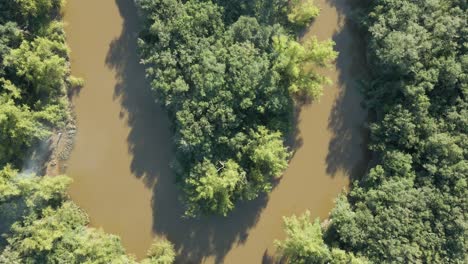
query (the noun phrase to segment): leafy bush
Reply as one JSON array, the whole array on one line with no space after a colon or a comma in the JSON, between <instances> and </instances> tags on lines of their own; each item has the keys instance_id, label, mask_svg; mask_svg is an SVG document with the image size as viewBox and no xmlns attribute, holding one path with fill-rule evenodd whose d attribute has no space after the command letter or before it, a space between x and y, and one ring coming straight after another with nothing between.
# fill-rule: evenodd
<instances>
[{"instance_id":1,"label":"leafy bush","mask_svg":"<svg viewBox=\"0 0 468 264\"><path fill-rule=\"evenodd\" d=\"M292 23L299 26L304 26L308 25L311 21L319 15L320 10L313 2L313 0L291 0L290 3L288 16L288 20Z\"/></svg>"},{"instance_id":2,"label":"leafy bush","mask_svg":"<svg viewBox=\"0 0 468 264\"><path fill-rule=\"evenodd\" d=\"M17 0L0 4L3 9L9 11L5 14L0 12L0 150L0 168L8 162L20 166L23 156L29 148L41 140L45 139L51 134L50 130L59 127L63 127L69 118L68 101L65 97L67 86L65 81L70 75L70 70L68 62L68 49L65 43L63 24L57 20L53 13L61 7L61 1L49 0L34 1L28 0ZM20 16L13 16L19 12ZM33 19L34 23L30 23Z\"/></svg>"},{"instance_id":3,"label":"leafy bush","mask_svg":"<svg viewBox=\"0 0 468 264\"><path fill-rule=\"evenodd\" d=\"M322 239L322 231L318 218L312 224L310 221L310 212L308 211L300 216L284 217L284 224L287 237L284 241L276 240L275 244L281 255L285 263L304 264L311 263L324 264L328 263L333 264L343 264L347 263L356 264L365 264L369 263L365 258L357 257L338 248L329 248Z\"/></svg>"},{"instance_id":4,"label":"leafy bush","mask_svg":"<svg viewBox=\"0 0 468 264\"><path fill-rule=\"evenodd\" d=\"M174 247L169 241L162 239L164 240L155 240L148 251L147 255L148 257L144 260L143 260L142 264L170 264L174 262L175 260L176 254L174 248Z\"/></svg>"}]
</instances>

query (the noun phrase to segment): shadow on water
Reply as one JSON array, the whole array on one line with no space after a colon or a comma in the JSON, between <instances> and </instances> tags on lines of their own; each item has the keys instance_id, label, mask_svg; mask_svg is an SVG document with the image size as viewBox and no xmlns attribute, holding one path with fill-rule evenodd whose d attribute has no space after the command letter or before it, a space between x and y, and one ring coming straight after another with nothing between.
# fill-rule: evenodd
<instances>
[{"instance_id":1,"label":"shadow on water","mask_svg":"<svg viewBox=\"0 0 468 264\"><path fill-rule=\"evenodd\" d=\"M298 150L302 148L304 141L300 132L299 128L300 116L302 108L302 106L306 104L306 103L303 104L294 106L294 108L291 115L290 131L288 133L285 138L285 145L291 153L291 157L290 158L289 163L293 160Z\"/></svg>"},{"instance_id":2,"label":"shadow on water","mask_svg":"<svg viewBox=\"0 0 468 264\"><path fill-rule=\"evenodd\" d=\"M361 97L358 82L366 78L367 69L365 51L365 44L362 40L361 34L356 23L351 19L354 11L358 4L356 0L349 1L343 0L327 0L327 2L336 8L338 13L338 18L343 25L340 31L335 32L332 39L336 43L335 50L340 53L336 61L336 65L338 72L338 82L337 84L340 89L330 115L328 127L333 134L329 147L326 159L327 169L328 174L334 176L338 171L342 171L354 179L365 173L370 155L367 146L368 131L364 126L367 117L367 111L360 105L355 102L359 102ZM356 154L360 152L363 156Z\"/></svg>"},{"instance_id":3,"label":"shadow on water","mask_svg":"<svg viewBox=\"0 0 468 264\"><path fill-rule=\"evenodd\" d=\"M234 212L230 214L228 218L220 217L204 217L200 219L186 219L181 217L184 211L183 207L179 200L180 192L174 183L175 178L169 165L174 157L169 121L161 106L155 103L148 83L145 79L143 66L138 63L137 49L136 45L139 25L136 8L132 0L115 0L123 20L123 31L120 37L112 42L106 60L106 64L115 71L119 82L115 89L115 99L121 100L122 107L128 112L128 124L130 128L128 139L129 151L132 156L131 169L132 173L144 181L148 188L153 188L152 206L153 210L153 232L157 235L166 237L175 244L176 248L179 252L179 262L199 263L208 256L214 256L217 263L223 262L224 257L233 245L237 243L243 243L248 235L248 231L257 221L260 213L267 203L267 196L261 197L252 202L239 204ZM126 113L120 113L120 118L125 118Z\"/></svg>"},{"instance_id":4,"label":"shadow on water","mask_svg":"<svg viewBox=\"0 0 468 264\"><path fill-rule=\"evenodd\" d=\"M283 264L287 262L283 261L282 260L279 256L278 256L269 252L267 251L269 250L265 250L264 255L263 255L261 263L264 264Z\"/></svg>"}]
</instances>

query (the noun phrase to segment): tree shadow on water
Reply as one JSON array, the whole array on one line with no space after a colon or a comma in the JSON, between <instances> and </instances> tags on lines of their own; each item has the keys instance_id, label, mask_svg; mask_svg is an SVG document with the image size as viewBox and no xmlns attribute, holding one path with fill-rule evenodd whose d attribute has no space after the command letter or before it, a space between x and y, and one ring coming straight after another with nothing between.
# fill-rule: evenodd
<instances>
[{"instance_id":1,"label":"tree shadow on water","mask_svg":"<svg viewBox=\"0 0 468 264\"><path fill-rule=\"evenodd\" d=\"M255 225L261 211L266 205L268 198L265 194L254 201L238 204L237 208L227 217L214 216L197 219L188 219L182 218L184 209L182 204L179 200L180 192L175 184L175 177L169 165L174 157L172 135L170 129L170 122L162 107L154 99L148 83L145 79L143 66L138 63L137 48L137 41L139 26L136 9L133 0L115 0L123 20L123 29L120 37L112 42L106 60L106 64L117 73L118 83L115 89L115 100L120 100L122 107L128 114L120 113L121 118L127 118L130 131L128 138L129 151L132 156L131 169L132 173L143 181L147 187L153 190L152 206L153 212L153 234L164 236L174 243L176 248L179 252L178 263L199 263L207 257L214 257L216 263L222 263L225 255L235 243L243 243L248 236L248 230Z\"/></svg>"},{"instance_id":2,"label":"tree shadow on water","mask_svg":"<svg viewBox=\"0 0 468 264\"><path fill-rule=\"evenodd\" d=\"M358 2L354 1L338 0L327 0L333 7L337 9L339 21L343 25L340 30L334 33L333 40L336 43L335 50L340 53L336 61L336 65L338 72L338 83L339 91L330 116L328 127L333 135L329 145L328 154L326 158L327 170L327 174L335 175L339 170L350 176L351 179L355 179L365 173L370 156L368 149L367 151L368 131L365 127L367 119L367 111L361 107L362 98L359 90L359 86L358 82L367 78L367 69L365 51L365 44L356 24L351 18L358 6Z\"/></svg>"}]
</instances>

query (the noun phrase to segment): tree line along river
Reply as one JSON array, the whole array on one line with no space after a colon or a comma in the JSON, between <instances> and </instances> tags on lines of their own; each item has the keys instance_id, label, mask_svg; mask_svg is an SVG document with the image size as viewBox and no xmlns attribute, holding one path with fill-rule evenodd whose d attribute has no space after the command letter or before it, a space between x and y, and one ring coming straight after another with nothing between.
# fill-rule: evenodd
<instances>
[{"instance_id":1,"label":"tree line along river","mask_svg":"<svg viewBox=\"0 0 468 264\"><path fill-rule=\"evenodd\" d=\"M320 101L303 107L297 115L297 146L289 167L280 182L271 194L241 205L228 217L204 217L200 219L182 219L183 210L170 166L173 156L169 121L161 107L155 104L136 51L136 43L139 29L137 12L132 0L68 0L65 12L67 39L72 51L71 58L73 75L85 78L86 84L73 98L78 128L75 146L68 164L67 174L74 179L70 192L71 198L89 214L92 226L101 227L107 232L119 235L128 252L142 258L155 236L167 237L175 245L185 263L255 263L266 262L273 253L273 240L283 238L282 217L310 210L312 217L326 218L338 194L348 185L350 177L361 174L367 166L364 123L367 117L365 110L360 107L361 98L355 83L365 75L365 62L359 35L347 18L352 8L347 0L319 0L315 2L321 9L321 13L304 35L304 39L314 35L321 40L332 38L340 54L334 66L322 72L333 80L333 84L326 87Z\"/></svg>"}]
</instances>

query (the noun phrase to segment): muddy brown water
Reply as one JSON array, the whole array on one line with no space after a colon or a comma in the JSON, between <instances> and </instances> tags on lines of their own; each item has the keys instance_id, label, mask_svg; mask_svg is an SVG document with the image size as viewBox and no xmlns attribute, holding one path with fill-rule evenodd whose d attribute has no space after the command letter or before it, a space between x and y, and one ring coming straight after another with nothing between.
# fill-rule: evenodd
<instances>
[{"instance_id":1,"label":"muddy brown water","mask_svg":"<svg viewBox=\"0 0 468 264\"><path fill-rule=\"evenodd\" d=\"M229 217L206 217L194 220L181 218L183 211L170 167L173 154L169 121L161 107L155 104L136 53L136 41L138 29L137 13L132 0L68 0L65 12L66 30L71 51L72 74L85 78L87 84L73 98L77 118L78 130L75 146L69 161L67 172L74 180L69 192L73 200L89 214L92 226L120 236L128 252L142 258L154 237L166 237L174 243L179 253L178 263L269 263L274 253L273 240L283 238L282 217L310 210L312 217L327 217L338 194L348 185L350 177L361 174L366 166L364 122L367 114L360 106L361 98L356 88L356 80L363 77L364 69L362 47L357 34L346 18L352 12L347 0L317 0L322 12L305 35L305 39L314 35L321 40L332 38L337 43L336 48L340 53L335 66L322 72L332 79L335 84L327 86L320 101L303 107L298 117L298 137L300 144L282 180L271 194L247 203L241 203Z\"/></svg>"}]
</instances>

